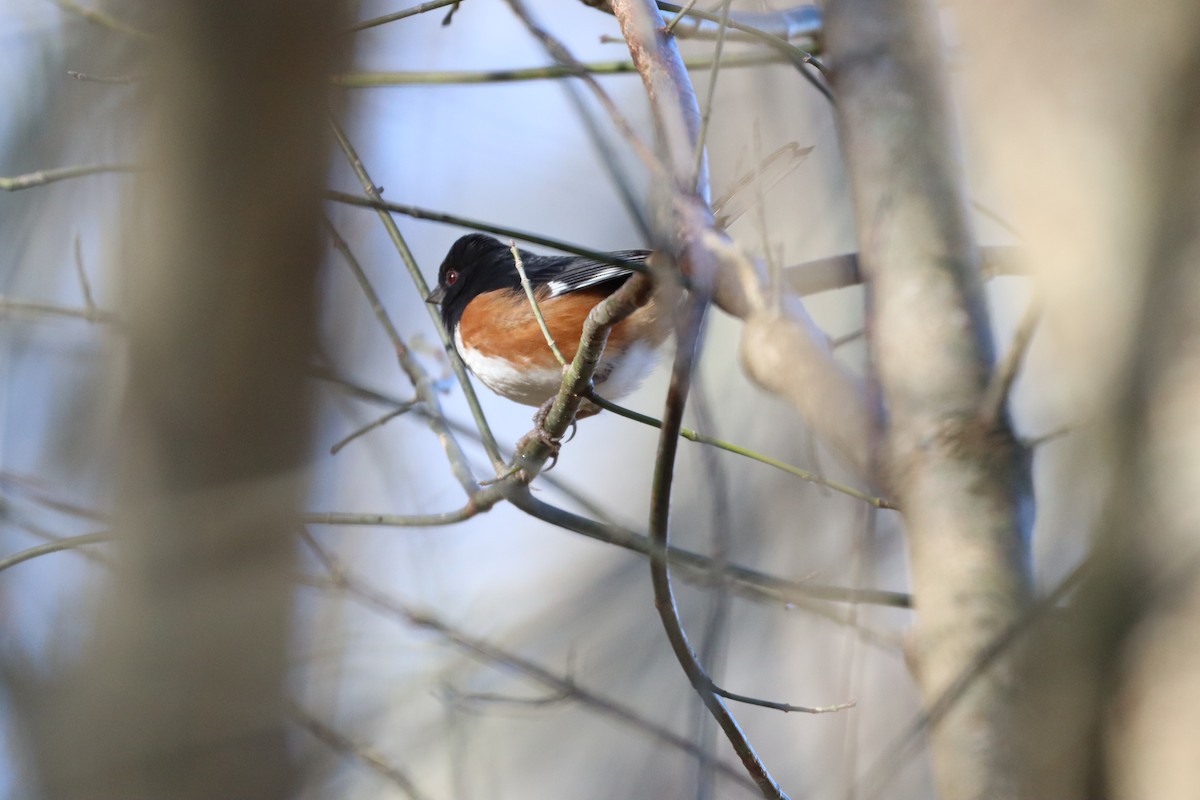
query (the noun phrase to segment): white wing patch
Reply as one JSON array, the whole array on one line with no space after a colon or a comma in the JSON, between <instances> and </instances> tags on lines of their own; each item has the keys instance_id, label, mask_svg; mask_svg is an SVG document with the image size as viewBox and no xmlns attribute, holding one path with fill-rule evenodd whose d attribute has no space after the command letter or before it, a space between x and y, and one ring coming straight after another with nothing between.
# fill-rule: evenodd
<instances>
[{"instance_id":1,"label":"white wing patch","mask_svg":"<svg viewBox=\"0 0 1200 800\"><path fill-rule=\"evenodd\" d=\"M602 283L631 272L626 268L612 266L599 270L585 279L576 281L552 280L546 283L549 293L548 297L555 297L573 291L581 290L590 286Z\"/></svg>"}]
</instances>

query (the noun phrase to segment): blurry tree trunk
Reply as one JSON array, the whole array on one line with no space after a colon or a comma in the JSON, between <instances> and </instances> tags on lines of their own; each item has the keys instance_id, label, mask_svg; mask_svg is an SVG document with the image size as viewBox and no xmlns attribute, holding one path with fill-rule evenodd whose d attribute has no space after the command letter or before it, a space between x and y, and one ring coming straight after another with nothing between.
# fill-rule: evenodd
<instances>
[{"instance_id":1,"label":"blurry tree trunk","mask_svg":"<svg viewBox=\"0 0 1200 800\"><path fill-rule=\"evenodd\" d=\"M326 174L325 76L333 71L341 8L337 2L178 0L157 9L165 25L147 69L145 147L154 170L145 176L124 233L129 340L127 384L119 439L117 530L121 540L116 578L97 610L93 635L69 678L45 700L37 724L37 763L47 796L68 798L283 798L295 782L282 731L290 629L295 509L304 491L310 412L304 376L315 334L315 282L319 258L319 192Z\"/></svg>"},{"instance_id":2,"label":"blurry tree trunk","mask_svg":"<svg viewBox=\"0 0 1200 800\"><path fill-rule=\"evenodd\" d=\"M887 415L877 460L882 480L902 508L908 534L917 622L910 659L926 703L932 703L990 641L1011 623L1025 602L1024 547L1030 515L1028 464L1002 413L990 420L983 409L994 358L975 242L970 231L957 142L946 103L941 45L932 6L925 0L837 0L827 5L827 40L841 136L855 203L861 265L868 280L869 322L874 363ZM1011 668L1001 664L978 679L931 734L936 783L944 800L1017 798Z\"/></svg>"},{"instance_id":3,"label":"blurry tree trunk","mask_svg":"<svg viewBox=\"0 0 1200 800\"><path fill-rule=\"evenodd\" d=\"M1130 92L1148 105L1143 128L1119 129L1124 153L1145 185L1145 227L1133 271L1137 312L1117 377L1118 392L1100 434L1114 442L1112 488L1099 534L1091 577L1068 615L1038 646L1029 676L1034 688L1025 710L1027 754L1036 796L1068 799L1101 797L1166 800L1196 797L1200 787L1200 518L1195 505L1200 492L1200 69L1200 10L1191 2L1160 3L1147 14L1151 29L1167 32L1133 69L1120 67ZM1102 30L1113 41L1127 31L1116 26ZM1124 19L1119 12L1100 19Z\"/></svg>"}]
</instances>

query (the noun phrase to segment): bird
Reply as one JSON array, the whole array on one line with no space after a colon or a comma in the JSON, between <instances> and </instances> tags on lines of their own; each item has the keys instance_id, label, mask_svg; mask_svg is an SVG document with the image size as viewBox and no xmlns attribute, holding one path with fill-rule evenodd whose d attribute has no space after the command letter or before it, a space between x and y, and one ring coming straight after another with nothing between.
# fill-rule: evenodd
<instances>
[{"instance_id":1,"label":"bird","mask_svg":"<svg viewBox=\"0 0 1200 800\"><path fill-rule=\"evenodd\" d=\"M437 286L425 300L440 307L440 316L456 350L472 373L494 393L518 403L542 408L535 420L540 423L562 384L563 369L552 352L521 283L510 246L487 234L471 233L455 241L439 268ZM592 308L624 284L635 273L635 268L574 255L550 256L519 250L522 264L550 334L568 363L574 358L587 316ZM593 376L593 390L603 398L614 401L635 390L655 367L659 350L671 329L670 313L657 293L648 302L612 328L602 357ZM650 250L624 250L610 253L612 260L637 265L646 265ZM600 407L585 400L575 416L579 419L599 413Z\"/></svg>"}]
</instances>

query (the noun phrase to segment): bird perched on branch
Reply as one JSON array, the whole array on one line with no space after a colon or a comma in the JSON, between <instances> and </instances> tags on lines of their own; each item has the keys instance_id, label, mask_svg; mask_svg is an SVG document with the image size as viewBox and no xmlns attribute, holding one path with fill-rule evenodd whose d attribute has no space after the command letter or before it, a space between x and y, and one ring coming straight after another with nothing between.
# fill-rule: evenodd
<instances>
[{"instance_id":1,"label":"bird perched on branch","mask_svg":"<svg viewBox=\"0 0 1200 800\"><path fill-rule=\"evenodd\" d=\"M510 247L490 236L476 233L463 236L454 243L440 267L437 286L426 301L440 305L441 316L457 350L471 371L494 392L518 403L544 407L557 395L564 372L551 348L527 296ZM624 284L634 272L635 268L576 256L544 256L519 249L520 258L549 333L568 363L574 358L588 314L593 307ZM653 295L648 303L612 328L602 358L593 376L594 391L605 399L615 400L634 390L656 365L658 350L670 330L670 315ZM649 250L611 252L614 260L644 266ZM598 413L599 407L584 400L576 417L581 418Z\"/></svg>"}]
</instances>

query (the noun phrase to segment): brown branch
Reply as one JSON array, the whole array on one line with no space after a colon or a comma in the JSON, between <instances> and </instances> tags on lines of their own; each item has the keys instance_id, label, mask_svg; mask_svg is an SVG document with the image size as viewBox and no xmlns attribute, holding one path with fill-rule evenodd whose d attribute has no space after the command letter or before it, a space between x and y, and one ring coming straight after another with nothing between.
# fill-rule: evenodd
<instances>
[{"instance_id":1,"label":"brown branch","mask_svg":"<svg viewBox=\"0 0 1200 800\"><path fill-rule=\"evenodd\" d=\"M659 138L663 142L674 181L676 197L670 237L673 260L691 280L690 291L676 329L677 346L659 440L652 487L649 533L652 546L662 554L667 552L671 489L681 424L704 319L717 274L717 264L709 249L702 245L701 233L712 228L711 212L693 199L709 197L707 163L703 157L694 159L702 125L699 108L673 38L666 34L657 8L647 0L614 0L612 8L646 87ZM670 645L694 690L716 721L764 797L778 799L786 797L719 696L686 636L673 595L666 558L651 560L651 576L656 606Z\"/></svg>"}]
</instances>

